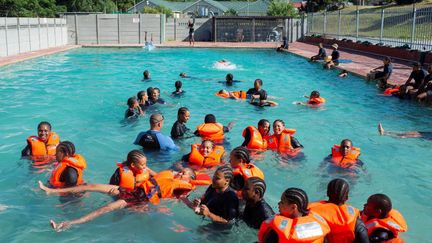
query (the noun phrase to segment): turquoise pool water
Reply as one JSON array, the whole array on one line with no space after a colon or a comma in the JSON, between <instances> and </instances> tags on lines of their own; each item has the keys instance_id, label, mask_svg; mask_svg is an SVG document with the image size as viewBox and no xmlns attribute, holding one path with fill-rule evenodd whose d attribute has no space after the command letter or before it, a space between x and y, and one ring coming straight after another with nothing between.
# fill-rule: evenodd
<instances>
[{"instance_id":1,"label":"turquoise pool water","mask_svg":"<svg viewBox=\"0 0 432 243\"><path fill-rule=\"evenodd\" d=\"M103 216L91 222L60 233L53 232L48 223L49 219L59 221L79 217L112 200L106 195L93 193L75 201L63 203L55 196L47 196L37 189L37 180L47 181L50 172L34 170L28 161L19 158L27 136L36 134L36 125L43 120L50 121L62 140L70 140L76 145L77 151L87 159L88 166L84 179L89 183L107 183L115 168L115 163L123 160L131 149L138 148L131 144L138 133L148 129L148 115L134 123L122 122L127 98L150 86L158 86L162 91L162 96L170 105L157 107L165 116L164 133L169 133L179 107L186 106L191 110L191 118L187 126L193 128L202 122L205 114L214 112L221 123L235 122L235 127L227 136L232 148L242 143L241 131L248 125L255 125L259 119L284 119L288 127L297 129L296 136L305 147L303 161L285 161L272 152L267 152L255 162L265 173L268 188L266 199L277 211L277 203L283 190L288 187L300 187L306 190L312 201L326 198L326 186L330 179L341 175L321 166L322 159L330 153L331 146L344 138L351 138L356 146L361 148L366 171L351 179L350 203L361 209L369 194L384 193L391 197L394 207L403 213L409 225L409 232L403 235L408 242L427 242L431 238L425 234L430 228L432 165L427 161L432 157L431 141L419 139L398 139L379 136L376 127L379 121L389 130L410 130L431 131L432 110L398 99L379 96L375 87L354 76L344 79L336 78L337 71L324 71L318 66L298 57L267 50L199 49L159 49L148 53L140 49L92 49L82 48L0 68L0 173L0 242L74 242L78 241L119 242L183 242L194 241L219 242L223 241L250 242L256 240L256 232L241 224L227 232L214 232L203 226L208 224L179 202L165 202L160 206L166 209L153 209L149 212L139 213L123 210ZM256 77L264 80L264 88L270 95L278 97L279 107L260 109L243 102L221 99L213 95L218 90L225 87L216 80L223 80L227 72L214 69L212 63L223 58L237 64L237 69L231 71L236 79L245 81L235 85L231 90L248 90ZM179 153L149 154L148 166L156 170L166 169L190 150L190 144L200 140L195 138L179 142L181 149ZM315 109L293 105L293 101L300 101L315 88L329 101L323 108ZM202 79L182 79L187 94L181 98L168 98L174 88L174 82L181 71ZM151 70L152 81L141 82L143 69ZM201 188L194 195L200 195L205 189Z\"/></svg>"}]
</instances>

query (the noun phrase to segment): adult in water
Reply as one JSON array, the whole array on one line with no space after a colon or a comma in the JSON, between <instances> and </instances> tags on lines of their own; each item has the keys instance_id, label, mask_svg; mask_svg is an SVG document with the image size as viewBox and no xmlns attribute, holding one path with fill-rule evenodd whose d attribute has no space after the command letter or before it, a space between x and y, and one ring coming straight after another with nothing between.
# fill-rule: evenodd
<instances>
[{"instance_id":1,"label":"adult in water","mask_svg":"<svg viewBox=\"0 0 432 243\"><path fill-rule=\"evenodd\" d=\"M190 129L186 127L185 123L186 124L190 118L190 112L188 108L186 107L182 107L178 109L177 117L177 121L173 124L171 131L171 138L175 139L179 139L194 136L190 133L191 136L187 136L187 135L190 131Z\"/></svg>"},{"instance_id":2,"label":"adult in water","mask_svg":"<svg viewBox=\"0 0 432 243\"><path fill-rule=\"evenodd\" d=\"M177 97L182 95L186 92L182 89L182 82L180 81L176 81L175 84L175 88L176 90L172 92L171 96Z\"/></svg>"},{"instance_id":3,"label":"adult in water","mask_svg":"<svg viewBox=\"0 0 432 243\"><path fill-rule=\"evenodd\" d=\"M360 167L362 167L364 163L359 159L360 153L360 149L353 146L353 142L351 140L347 139L343 139L340 144L341 145L334 145L331 150L331 154L326 158L330 160L330 162L334 165L344 169L352 169Z\"/></svg>"},{"instance_id":4,"label":"adult in water","mask_svg":"<svg viewBox=\"0 0 432 243\"><path fill-rule=\"evenodd\" d=\"M147 93L147 92L142 90L137 93L137 99L140 107L142 111L144 111L150 106L149 101L149 97Z\"/></svg>"},{"instance_id":5,"label":"adult in water","mask_svg":"<svg viewBox=\"0 0 432 243\"><path fill-rule=\"evenodd\" d=\"M259 242L267 243L280 242L324 242L326 235L330 232L330 228L324 219L315 213L309 211L307 207L309 201L306 192L298 188L289 188L284 191L278 204L279 208L279 214L277 214L272 218L267 220L262 223L258 234L258 238Z\"/></svg>"},{"instance_id":6,"label":"adult in water","mask_svg":"<svg viewBox=\"0 0 432 243\"><path fill-rule=\"evenodd\" d=\"M256 177L251 177L246 181L242 191L242 196L246 203L243 213L241 215L241 219L249 226L255 229L259 229L262 222L271 218L275 214L273 210L269 204L264 200L264 194L266 190L266 184L262 178Z\"/></svg>"},{"instance_id":7,"label":"adult in water","mask_svg":"<svg viewBox=\"0 0 432 243\"><path fill-rule=\"evenodd\" d=\"M150 150L178 150L178 147L175 145L173 140L168 136L162 134L161 131L163 127L164 123L164 116L158 113L155 113L150 116L149 122L150 124L150 129L147 131L139 133L135 139L134 144L139 145L143 147L143 149Z\"/></svg>"},{"instance_id":8,"label":"adult in water","mask_svg":"<svg viewBox=\"0 0 432 243\"><path fill-rule=\"evenodd\" d=\"M401 85L400 88L400 94L401 98L410 98L409 94L416 94L421 85L424 81L425 77L427 76L427 72L423 69L421 64L417 62L414 62L412 66L412 71L409 77L405 83L405 84Z\"/></svg>"},{"instance_id":9,"label":"adult in water","mask_svg":"<svg viewBox=\"0 0 432 243\"><path fill-rule=\"evenodd\" d=\"M426 140L432 140L432 132L412 131L401 132L391 131L385 131L381 123L379 123L378 126L378 130L379 134L385 136L389 136L397 138L422 138Z\"/></svg>"},{"instance_id":10,"label":"adult in water","mask_svg":"<svg viewBox=\"0 0 432 243\"><path fill-rule=\"evenodd\" d=\"M234 77L232 73L228 73L225 78L225 81L219 81L219 83L223 83L228 86L232 86L235 82L242 82L238 80L234 80Z\"/></svg>"},{"instance_id":11,"label":"adult in water","mask_svg":"<svg viewBox=\"0 0 432 243\"><path fill-rule=\"evenodd\" d=\"M233 170L228 166L220 166L215 172L213 176L212 183L200 199L195 199L191 202L185 199L185 203L194 210L197 214L202 215L210 219L214 222L225 224L229 224L230 223L239 216L239 200L234 190L231 189L229 185L233 177Z\"/></svg>"},{"instance_id":12,"label":"adult in water","mask_svg":"<svg viewBox=\"0 0 432 243\"><path fill-rule=\"evenodd\" d=\"M259 99L261 93L266 91L262 89L263 83L264 82L260 79L256 79L254 82L254 88L251 88L246 92L248 96L251 100L252 103L253 99Z\"/></svg>"},{"instance_id":13,"label":"adult in water","mask_svg":"<svg viewBox=\"0 0 432 243\"><path fill-rule=\"evenodd\" d=\"M151 91L151 95L149 97L149 103L150 105L159 104L166 104L165 99L164 101L161 97L160 99L160 89L156 87L153 87Z\"/></svg>"},{"instance_id":14,"label":"adult in water","mask_svg":"<svg viewBox=\"0 0 432 243\"><path fill-rule=\"evenodd\" d=\"M327 187L327 192L328 200L315 202L309 204L309 209L323 217L329 225L331 231L327 236L327 242L331 243L346 242L365 243L369 243L368 233L366 227L360 217L360 211L352 206L345 203L349 197L349 185L347 180L337 178L330 181Z\"/></svg>"},{"instance_id":15,"label":"adult in water","mask_svg":"<svg viewBox=\"0 0 432 243\"><path fill-rule=\"evenodd\" d=\"M22 150L21 155L24 157L28 156L32 156L32 159L39 161L40 159L53 158L56 153L56 148L60 141L60 137L55 133L51 131L52 127L50 123L46 121L43 121L38 124L37 131L37 136L31 136L27 138L27 146Z\"/></svg>"},{"instance_id":16,"label":"adult in water","mask_svg":"<svg viewBox=\"0 0 432 243\"><path fill-rule=\"evenodd\" d=\"M403 242L403 240L399 237L399 233L406 232L408 227L406 222L404 218L400 212L392 208L392 203L390 199L387 195L383 194L374 194L369 197L361 213L361 217L367 228L369 237L371 243L390 242Z\"/></svg>"}]
</instances>

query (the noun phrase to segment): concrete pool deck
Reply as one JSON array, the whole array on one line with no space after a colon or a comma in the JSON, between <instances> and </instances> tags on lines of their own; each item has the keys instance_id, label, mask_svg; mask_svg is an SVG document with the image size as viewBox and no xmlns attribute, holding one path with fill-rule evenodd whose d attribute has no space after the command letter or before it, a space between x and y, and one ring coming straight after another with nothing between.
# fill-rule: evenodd
<instances>
[{"instance_id":1,"label":"concrete pool deck","mask_svg":"<svg viewBox=\"0 0 432 243\"><path fill-rule=\"evenodd\" d=\"M346 63L341 63L338 67L338 69L343 69L349 72L364 78L371 69L382 65L382 56L376 55L369 53L358 52L354 50L350 50L340 49L340 55L342 60L349 60L352 62ZM56 53L80 47L111 47L115 48L126 47L141 47L144 45L132 44L103 44L101 45L69 45L61 47L56 47L0 58L0 67L26 60ZM262 48L275 49L278 44L273 42L267 43L261 43L235 42L231 43L223 42L195 42L194 48ZM392 84L400 84L405 82L408 78L411 71L411 67L408 62L400 61L397 60L393 62L394 68L392 75L389 81ZM288 52L306 58L317 54L318 48L314 45L298 42L291 43ZM167 42L162 44L156 44L155 46L163 48L179 48L177 47L187 48L191 47L188 42ZM327 48L327 53L330 54L331 50Z\"/></svg>"}]
</instances>

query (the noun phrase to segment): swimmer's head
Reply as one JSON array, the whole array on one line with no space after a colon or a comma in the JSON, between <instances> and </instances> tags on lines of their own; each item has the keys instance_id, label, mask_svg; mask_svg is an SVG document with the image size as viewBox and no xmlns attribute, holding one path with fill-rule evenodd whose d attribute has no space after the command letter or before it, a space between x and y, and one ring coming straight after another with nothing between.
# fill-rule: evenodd
<instances>
[{"instance_id":1,"label":"swimmer's head","mask_svg":"<svg viewBox=\"0 0 432 243\"><path fill-rule=\"evenodd\" d=\"M148 98L149 96L151 99L153 91L153 87L148 87L146 91L147 91Z\"/></svg>"},{"instance_id":2,"label":"swimmer's head","mask_svg":"<svg viewBox=\"0 0 432 243\"><path fill-rule=\"evenodd\" d=\"M233 80L233 74L229 73L226 75L226 82L232 82Z\"/></svg>"},{"instance_id":3,"label":"swimmer's head","mask_svg":"<svg viewBox=\"0 0 432 243\"><path fill-rule=\"evenodd\" d=\"M320 95L319 91L315 91L317 90L313 91L312 91L310 95L310 98L319 98L320 96Z\"/></svg>"},{"instance_id":4,"label":"swimmer's head","mask_svg":"<svg viewBox=\"0 0 432 243\"><path fill-rule=\"evenodd\" d=\"M345 139L341 141L340 148L340 152L342 156L346 156L351 150L353 146L352 141L348 139Z\"/></svg>"},{"instance_id":5,"label":"swimmer's head","mask_svg":"<svg viewBox=\"0 0 432 243\"><path fill-rule=\"evenodd\" d=\"M323 48L323 43L319 43L318 46L321 48Z\"/></svg>"},{"instance_id":6,"label":"swimmer's head","mask_svg":"<svg viewBox=\"0 0 432 243\"><path fill-rule=\"evenodd\" d=\"M343 205L348 199L349 189L349 185L347 181L343 179L337 178L329 182L328 186L327 187L327 196L329 197L329 201L337 205Z\"/></svg>"},{"instance_id":7,"label":"swimmer's head","mask_svg":"<svg viewBox=\"0 0 432 243\"><path fill-rule=\"evenodd\" d=\"M43 121L39 123L37 127L38 132L38 136L42 141L46 143L48 140L51 133L51 131L52 127L50 123L46 121Z\"/></svg>"},{"instance_id":8,"label":"swimmer's head","mask_svg":"<svg viewBox=\"0 0 432 243\"><path fill-rule=\"evenodd\" d=\"M158 100L160 96L160 89L156 87L154 88L153 89L151 95L152 100Z\"/></svg>"},{"instance_id":9,"label":"swimmer's head","mask_svg":"<svg viewBox=\"0 0 432 243\"><path fill-rule=\"evenodd\" d=\"M278 119L273 122L273 130L274 134L279 135L285 130L285 124L283 120L279 119Z\"/></svg>"},{"instance_id":10,"label":"swimmer's head","mask_svg":"<svg viewBox=\"0 0 432 243\"><path fill-rule=\"evenodd\" d=\"M204 123L216 123L216 117L212 114L207 114L204 119Z\"/></svg>"},{"instance_id":11,"label":"swimmer's head","mask_svg":"<svg viewBox=\"0 0 432 243\"><path fill-rule=\"evenodd\" d=\"M413 70L416 71L420 70L421 68L421 64L418 62L414 62L413 65Z\"/></svg>"},{"instance_id":12,"label":"swimmer's head","mask_svg":"<svg viewBox=\"0 0 432 243\"><path fill-rule=\"evenodd\" d=\"M391 62L391 58L389 56L385 56L383 59L383 63L386 64L392 63Z\"/></svg>"},{"instance_id":13,"label":"swimmer's head","mask_svg":"<svg viewBox=\"0 0 432 243\"><path fill-rule=\"evenodd\" d=\"M138 101L136 97L131 97L127 100L127 104L129 108L133 108L137 106L138 105Z\"/></svg>"},{"instance_id":14,"label":"swimmer's head","mask_svg":"<svg viewBox=\"0 0 432 243\"><path fill-rule=\"evenodd\" d=\"M256 90L260 90L263 84L263 81L260 79L256 79L254 82L254 87Z\"/></svg>"},{"instance_id":15,"label":"swimmer's head","mask_svg":"<svg viewBox=\"0 0 432 243\"><path fill-rule=\"evenodd\" d=\"M135 172L133 173L141 173L146 169L146 165L147 159L143 152L139 150L133 150L128 153L126 161L125 160L124 165L128 166L130 168Z\"/></svg>"},{"instance_id":16,"label":"swimmer's head","mask_svg":"<svg viewBox=\"0 0 432 243\"><path fill-rule=\"evenodd\" d=\"M64 158L72 156L75 154L75 147L73 143L69 141L64 141L60 143L59 143L56 148L56 154L55 154L57 162L61 162Z\"/></svg>"},{"instance_id":17,"label":"swimmer's head","mask_svg":"<svg viewBox=\"0 0 432 243\"><path fill-rule=\"evenodd\" d=\"M196 174L194 170L190 168L183 168L177 175L177 179L183 180L184 181L188 181L195 180L196 178Z\"/></svg>"},{"instance_id":18,"label":"swimmer's head","mask_svg":"<svg viewBox=\"0 0 432 243\"><path fill-rule=\"evenodd\" d=\"M270 131L270 123L269 121L265 119L261 119L258 123L258 130L261 134L263 136L268 135Z\"/></svg>"},{"instance_id":19,"label":"swimmer's head","mask_svg":"<svg viewBox=\"0 0 432 243\"><path fill-rule=\"evenodd\" d=\"M278 205L280 214L286 217L291 218L295 218L297 214L304 216L308 214L308 197L306 193L306 192L301 189L297 188L289 188L284 191L284 192L281 197L281 200Z\"/></svg>"},{"instance_id":20,"label":"swimmer's head","mask_svg":"<svg viewBox=\"0 0 432 243\"><path fill-rule=\"evenodd\" d=\"M151 115L149 120L150 124L152 130L158 130L162 129L164 122L164 116L158 113L155 113Z\"/></svg>"},{"instance_id":21,"label":"swimmer's head","mask_svg":"<svg viewBox=\"0 0 432 243\"><path fill-rule=\"evenodd\" d=\"M146 91L140 91L137 93L137 97L138 101L147 101L148 99L148 95Z\"/></svg>"},{"instance_id":22,"label":"swimmer's head","mask_svg":"<svg viewBox=\"0 0 432 243\"><path fill-rule=\"evenodd\" d=\"M219 90L218 94L223 95L227 95L230 93L226 90L222 89L220 90Z\"/></svg>"},{"instance_id":23,"label":"swimmer's head","mask_svg":"<svg viewBox=\"0 0 432 243\"><path fill-rule=\"evenodd\" d=\"M182 72L178 75L183 78L187 77L187 74L184 72Z\"/></svg>"},{"instance_id":24,"label":"swimmer's head","mask_svg":"<svg viewBox=\"0 0 432 243\"><path fill-rule=\"evenodd\" d=\"M208 157L213 151L215 146L214 142L210 140L203 140L200 147L200 152L204 157Z\"/></svg>"},{"instance_id":25,"label":"swimmer's head","mask_svg":"<svg viewBox=\"0 0 432 243\"><path fill-rule=\"evenodd\" d=\"M249 164L250 162L250 154L249 150L246 147L240 146L233 149L230 154L230 163L232 168L238 168L240 165L245 164Z\"/></svg>"},{"instance_id":26,"label":"swimmer's head","mask_svg":"<svg viewBox=\"0 0 432 243\"><path fill-rule=\"evenodd\" d=\"M251 177L246 180L246 181L242 190L242 195L244 200L249 201L258 201L264 197L264 194L266 190L266 186L265 181L258 177Z\"/></svg>"},{"instance_id":27,"label":"swimmer's head","mask_svg":"<svg viewBox=\"0 0 432 243\"><path fill-rule=\"evenodd\" d=\"M182 123L186 123L188 121L190 117L190 113L187 107L182 107L178 109L178 113L177 115L178 121Z\"/></svg>"},{"instance_id":28,"label":"swimmer's head","mask_svg":"<svg viewBox=\"0 0 432 243\"><path fill-rule=\"evenodd\" d=\"M182 82L181 81L177 81L176 80L175 85L176 90L180 90L182 87Z\"/></svg>"},{"instance_id":29,"label":"swimmer's head","mask_svg":"<svg viewBox=\"0 0 432 243\"><path fill-rule=\"evenodd\" d=\"M233 178L233 171L230 166L225 165L223 166L218 167L213 176L212 181L212 187L215 189L223 189L228 187L230 183Z\"/></svg>"},{"instance_id":30,"label":"swimmer's head","mask_svg":"<svg viewBox=\"0 0 432 243\"><path fill-rule=\"evenodd\" d=\"M363 213L369 218L386 218L389 212L391 211L392 207L392 203L390 199L387 195L383 194L374 194L368 198L367 202L364 206Z\"/></svg>"},{"instance_id":31,"label":"swimmer's head","mask_svg":"<svg viewBox=\"0 0 432 243\"><path fill-rule=\"evenodd\" d=\"M145 79L150 79L150 72L147 70L146 69L143 73L144 80Z\"/></svg>"}]
</instances>

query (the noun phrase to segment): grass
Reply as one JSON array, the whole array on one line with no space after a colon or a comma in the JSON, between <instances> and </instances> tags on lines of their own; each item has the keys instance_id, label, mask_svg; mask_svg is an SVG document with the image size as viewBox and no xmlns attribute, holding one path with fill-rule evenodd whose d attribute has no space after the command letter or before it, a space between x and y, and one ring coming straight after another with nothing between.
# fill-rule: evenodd
<instances>
[{"instance_id":1,"label":"grass","mask_svg":"<svg viewBox=\"0 0 432 243\"><path fill-rule=\"evenodd\" d=\"M374 38L379 38L381 33L381 12L384 8L384 19L383 38L387 38L403 40L410 40L412 33L412 5L404 5L402 6L359 6L359 36ZM430 41L432 44L432 0L427 0L416 5L417 11L415 35L416 39L422 41ZM356 14L357 6L351 6L340 11L341 12L340 36L356 36ZM338 11L326 12L327 17L326 34L333 35L338 35L338 20L339 18ZM324 33L323 29L324 17L323 13L315 13L311 32ZM309 24L311 24L311 18L309 17Z\"/></svg>"}]
</instances>

